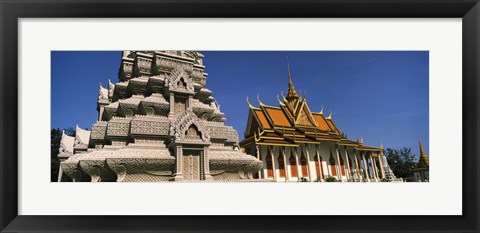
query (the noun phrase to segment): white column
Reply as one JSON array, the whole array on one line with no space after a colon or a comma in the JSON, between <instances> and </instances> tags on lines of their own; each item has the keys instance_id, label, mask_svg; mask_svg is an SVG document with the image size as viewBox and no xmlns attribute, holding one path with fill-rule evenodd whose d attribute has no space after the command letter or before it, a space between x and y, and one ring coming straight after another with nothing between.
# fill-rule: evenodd
<instances>
[{"instance_id":1,"label":"white column","mask_svg":"<svg viewBox=\"0 0 480 233\"><path fill-rule=\"evenodd\" d=\"M378 158L379 162L380 169L382 178L385 178L385 173L382 160L381 156L384 156L383 153L384 152L380 153Z\"/></svg>"},{"instance_id":2,"label":"white column","mask_svg":"<svg viewBox=\"0 0 480 233\"><path fill-rule=\"evenodd\" d=\"M266 156L268 156L268 150L266 154L265 155L265 156L260 155L261 160L263 163L262 174L262 178L266 179L268 178L267 169ZM263 146L260 146L260 153L261 151L261 147Z\"/></svg>"},{"instance_id":3,"label":"white column","mask_svg":"<svg viewBox=\"0 0 480 233\"><path fill-rule=\"evenodd\" d=\"M255 145L256 152L256 156L258 160L262 161L260 155L259 145ZM261 170L263 170L263 168L259 170L258 173L258 177L259 179L262 178L261 173L262 175Z\"/></svg>"},{"instance_id":4,"label":"white column","mask_svg":"<svg viewBox=\"0 0 480 233\"><path fill-rule=\"evenodd\" d=\"M271 163L272 168L273 178L276 182L277 181L277 177L275 165L275 158L273 148L273 146L270 146L270 150L268 151L270 151L271 161L272 165Z\"/></svg>"},{"instance_id":5,"label":"white column","mask_svg":"<svg viewBox=\"0 0 480 233\"><path fill-rule=\"evenodd\" d=\"M364 180L363 179L363 178L360 174L361 169L358 162L357 154L357 150L354 150L354 158L356 167L356 171L357 179L360 181Z\"/></svg>"},{"instance_id":6,"label":"white column","mask_svg":"<svg viewBox=\"0 0 480 233\"><path fill-rule=\"evenodd\" d=\"M370 166L372 167L373 175L374 179L377 180L377 178L375 166L372 156L372 155L371 151L369 156L370 158Z\"/></svg>"},{"instance_id":7,"label":"white column","mask_svg":"<svg viewBox=\"0 0 480 233\"><path fill-rule=\"evenodd\" d=\"M285 153L285 147L282 146L281 148L281 152L284 159L285 176L286 181L290 181L290 171L289 160L287 160L287 157Z\"/></svg>"},{"instance_id":8,"label":"white column","mask_svg":"<svg viewBox=\"0 0 480 233\"><path fill-rule=\"evenodd\" d=\"M365 152L363 152L361 153L363 160L364 166L364 170L367 181L370 181L369 173L369 169L365 158Z\"/></svg>"},{"instance_id":9,"label":"white column","mask_svg":"<svg viewBox=\"0 0 480 233\"><path fill-rule=\"evenodd\" d=\"M352 179L352 177L350 177L350 169L351 169L350 167L347 148L348 147L344 146L345 154L346 161L345 161L347 166L346 171L347 180L350 179Z\"/></svg>"},{"instance_id":10,"label":"white column","mask_svg":"<svg viewBox=\"0 0 480 233\"><path fill-rule=\"evenodd\" d=\"M311 165L309 151L309 145L307 144L305 144L305 149L306 153L305 153L307 161L307 172L309 181L313 181L314 179L313 180L313 175L310 168Z\"/></svg>"},{"instance_id":11,"label":"white column","mask_svg":"<svg viewBox=\"0 0 480 233\"><path fill-rule=\"evenodd\" d=\"M339 152L338 146L335 146L335 149L337 157L336 167L337 171L337 177L341 182L342 178L341 169L341 164Z\"/></svg>"}]
</instances>

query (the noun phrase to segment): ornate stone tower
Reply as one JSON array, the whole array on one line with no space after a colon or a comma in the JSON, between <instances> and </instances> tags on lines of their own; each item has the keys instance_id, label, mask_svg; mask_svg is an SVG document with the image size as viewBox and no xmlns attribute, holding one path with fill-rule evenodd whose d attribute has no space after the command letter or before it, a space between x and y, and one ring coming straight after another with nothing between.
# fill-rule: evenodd
<instances>
[{"instance_id":1,"label":"ornate stone tower","mask_svg":"<svg viewBox=\"0 0 480 233\"><path fill-rule=\"evenodd\" d=\"M213 96L211 91L205 87L207 76L203 62L204 55L193 51L124 51L119 71L119 82L114 84L109 81L108 88L100 87L97 105L99 115L98 122L93 125L88 143L90 147L81 153L74 153L61 163L61 174L67 175L58 180L71 181L119 181L142 182L173 181L201 181L205 180L232 181L253 181L253 174L261 169L263 163L254 157L239 151L237 132L232 127L223 125L226 119L220 110L220 106ZM72 148L61 151L74 151ZM72 143L60 143L63 145Z\"/></svg>"}]
</instances>

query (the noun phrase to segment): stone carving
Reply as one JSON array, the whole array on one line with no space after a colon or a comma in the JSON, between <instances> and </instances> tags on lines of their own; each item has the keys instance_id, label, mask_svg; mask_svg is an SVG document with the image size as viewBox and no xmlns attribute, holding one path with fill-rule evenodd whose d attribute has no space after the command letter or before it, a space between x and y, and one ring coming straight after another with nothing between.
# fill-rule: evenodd
<instances>
[{"instance_id":1,"label":"stone carving","mask_svg":"<svg viewBox=\"0 0 480 233\"><path fill-rule=\"evenodd\" d=\"M201 139L204 141L209 141L210 137L203 124L193 112L189 111L185 111L185 112L179 115L175 123L175 129L174 134L176 138L176 140L184 140L186 132L191 125L195 125L196 129L201 133Z\"/></svg>"},{"instance_id":2,"label":"stone carving","mask_svg":"<svg viewBox=\"0 0 480 233\"><path fill-rule=\"evenodd\" d=\"M188 128L188 129L185 134L185 139L201 139L201 135L193 124Z\"/></svg>"},{"instance_id":3,"label":"stone carving","mask_svg":"<svg viewBox=\"0 0 480 233\"><path fill-rule=\"evenodd\" d=\"M129 134L130 124L127 120L127 122L123 121L111 121L108 123L107 130L107 135L110 136L128 136Z\"/></svg>"},{"instance_id":4,"label":"stone carving","mask_svg":"<svg viewBox=\"0 0 480 233\"><path fill-rule=\"evenodd\" d=\"M193 82L190 76L182 69L176 68L171 73L167 78L165 81L165 86L167 86L170 90L181 89L185 89L185 90L190 92L194 92L194 89Z\"/></svg>"},{"instance_id":5,"label":"stone carving","mask_svg":"<svg viewBox=\"0 0 480 233\"><path fill-rule=\"evenodd\" d=\"M104 140L106 135L107 126L107 122L97 122L92 126L91 139L94 140Z\"/></svg>"},{"instance_id":6,"label":"stone carving","mask_svg":"<svg viewBox=\"0 0 480 233\"><path fill-rule=\"evenodd\" d=\"M114 92L115 86L110 80L109 78L108 80L108 98L111 99L112 99Z\"/></svg>"},{"instance_id":7,"label":"stone carving","mask_svg":"<svg viewBox=\"0 0 480 233\"><path fill-rule=\"evenodd\" d=\"M159 120L162 118L158 118L156 119L144 120L139 119L135 119L131 121L131 134L156 135L168 135L169 133L168 131L170 123L168 120Z\"/></svg>"},{"instance_id":8,"label":"stone carving","mask_svg":"<svg viewBox=\"0 0 480 233\"><path fill-rule=\"evenodd\" d=\"M108 100L109 98L109 94L107 93L109 93L107 89L101 86L101 83L99 86L99 91L98 100Z\"/></svg>"},{"instance_id":9,"label":"stone carving","mask_svg":"<svg viewBox=\"0 0 480 233\"><path fill-rule=\"evenodd\" d=\"M76 137L63 136L60 146L61 169L62 181L87 182L156 182L179 181L255 181L252 174L256 174L262 165L259 160L238 150L238 135L232 127L224 125L225 117L210 90L205 87L207 75L204 71L203 57L200 53L191 51L124 51L119 71L119 82L113 83L108 79L108 88L99 87L98 111L103 111L102 118L92 126L92 132L77 128Z\"/></svg>"}]
</instances>

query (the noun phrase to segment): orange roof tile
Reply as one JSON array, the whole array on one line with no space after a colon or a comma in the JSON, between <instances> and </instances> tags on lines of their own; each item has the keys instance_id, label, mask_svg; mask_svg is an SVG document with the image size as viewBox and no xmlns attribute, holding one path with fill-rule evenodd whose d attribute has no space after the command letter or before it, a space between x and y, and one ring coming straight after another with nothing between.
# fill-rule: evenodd
<instances>
[{"instance_id":1,"label":"orange roof tile","mask_svg":"<svg viewBox=\"0 0 480 233\"><path fill-rule=\"evenodd\" d=\"M276 126L285 126L290 127L291 125L287 118L282 110L273 108L266 107L268 108L265 108L268 114Z\"/></svg>"},{"instance_id":2,"label":"orange roof tile","mask_svg":"<svg viewBox=\"0 0 480 233\"><path fill-rule=\"evenodd\" d=\"M326 119L327 122L329 126L335 133L340 134L340 132L335 126L332 120L330 119Z\"/></svg>"},{"instance_id":3,"label":"orange roof tile","mask_svg":"<svg viewBox=\"0 0 480 233\"><path fill-rule=\"evenodd\" d=\"M264 114L261 110L254 110L254 112L255 112L263 127L269 129L271 128Z\"/></svg>"},{"instance_id":4,"label":"orange roof tile","mask_svg":"<svg viewBox=\"0 0 480 233\"><path fill-rule=\"evenodd\" d=\"M330 130L328 125L326 121L322 115L318 114L312 114L314 119L317 123L318 130L319 129L323 131L328 131Z\"/></svg>"}]
</instances>

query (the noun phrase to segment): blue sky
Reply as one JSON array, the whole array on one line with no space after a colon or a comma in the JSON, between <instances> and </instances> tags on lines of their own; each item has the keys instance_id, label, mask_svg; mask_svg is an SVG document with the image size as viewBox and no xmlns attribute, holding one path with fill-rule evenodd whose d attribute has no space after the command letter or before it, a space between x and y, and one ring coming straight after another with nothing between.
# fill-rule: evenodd
<instances>
[{"instance_id":1,"label":"blue sky","mask_svg":"<svg viewBox=\"0 0 480 233\"><path fill-rule=\"evenodd\" d=\"M420 139L427 153L429 148L428 132L429 122L429 88L429 55L427 51L353 51L201 51L205 55L204 64L208 73L207 86L212 91L227 119L226 125L231 125L238 131L240 139L243 139L248 113L248 107L245 99L249 95L251 104L258 106L256 98L258 94L264 104L278 106L277 95L287 90L287 74L286 55L289 58L293 82L297 92L307 93L307 101L311 110L318 113L323 105L325 115L333 112L333 119L339 129L347 134L348 138L354 140L362 136L366 145L377 146L382 142L385 147L392 148L411 147L414 154L419 155L418 140ZM99 83L106 87L110 78L114 82L118 82L118 70L121 59L121 52L117 51L88 52L82 51L55 51L51 53L52 95L52 128L80 127L90 129L97 118L96 104Z\"/></svg>"}]
</instances>

